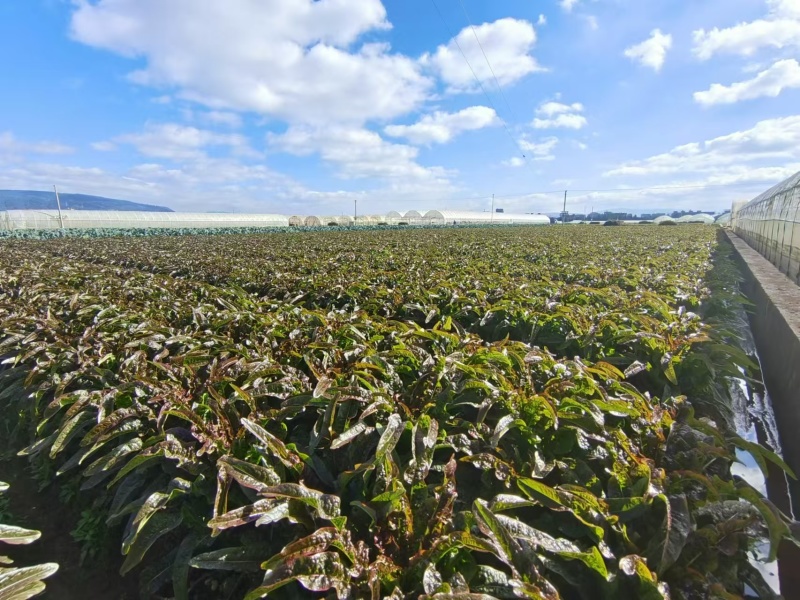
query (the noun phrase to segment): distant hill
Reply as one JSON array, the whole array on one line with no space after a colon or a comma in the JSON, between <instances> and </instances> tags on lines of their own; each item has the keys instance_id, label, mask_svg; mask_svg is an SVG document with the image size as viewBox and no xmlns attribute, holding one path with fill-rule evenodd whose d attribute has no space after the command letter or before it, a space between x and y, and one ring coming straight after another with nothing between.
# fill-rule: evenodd
<instances>
[{"instance_id":1,"label":"distant hill","mask_svg":"<svg viewBox=\"0 0 800 600\"><path fill-rule=\"evenodd\" d=\"M153 212L174 212L170 208L90 195L59 193L61 209L88 210L144 211ZM57 208L54 192L13 190L0 190L0 211L5 210L36 209L41 210Z\"/></svg>"}]
</instances>

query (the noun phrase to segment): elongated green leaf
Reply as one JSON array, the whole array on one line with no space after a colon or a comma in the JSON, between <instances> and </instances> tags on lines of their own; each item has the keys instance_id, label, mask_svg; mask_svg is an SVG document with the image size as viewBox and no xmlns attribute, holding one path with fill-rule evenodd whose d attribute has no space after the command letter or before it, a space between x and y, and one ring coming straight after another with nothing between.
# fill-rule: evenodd
<instances>
[{"instance_id":1,"label":"elongated green leaf","mask_svg":"<svg viewBox=\"0 0 800 600\"><path fill-rule=\"evenodd\" d=\"M120 574L124 576L139 564L146 553L159 538L181 525L182 519L181 513L168 511L160 511L149 518L138 530L130 543L126 558L120 570Z\"/></svg>"},{"instance_id":2,"label":"elongated green leaf","mask_svg":"<svg viewBox=\"0 0 800 600\"><path fill-rule=\"evenodd\" d=\"M375 429L363 421L359 421L339 436L331 443L330 448L335 450L342 447L351 442L359 436L365 433L369 433Z\"/></svg>"},{"instance_id":3,"label":"elongated green leaf","mask_svg":"<svg viewBox=\"0 0 800 600\"><path fill-rule=\"evenodd\" d=\"M297 581L308 590L314 592L324 592L334 588L340 598L348 596L349 584L349 578L345 568L337 553L325 552L312 556L304 556L288 559L272 570L268 571L261 586L247 595L244 600L252 600L267 597L269 593L292 582Z\"/></svg>"},{"instance_id":4,"label":"elongated green leaf","mask_svg":"<svg viewBox=\"0 0 800 600\"><path fill-rule=\"evenodd\" d=\"M217 535L219 531L235 527L258 520L262 516L279 505L284 503L274 499L264 499L247 506L232 510L212 519L208 522L208 526L215 530L214 535Z\"/></svg>"},{"instance_id":5,"label":"elongated green leaf","mask_svg":"<svg viewBox=\"0 0 800 600\"><path fill-rule=\"evenodd\" d=\"M45 585L42 581L57 572L59 566L53 562L36 566L16 568L0 568L0 597L4 600L26 600L42 593L45 589Z\"/></svg>"},{"instance_id":6,"label":"elongated green leaf","mask_svg":"<svg viewBox=\"0 0 800 600\"><path fill-rule=\"evenodd\" d=\"M665 515L660 534L657 538L653 540L645 553L648 559L648 564L656 568L659 577L670 568L679 558L692 530L692 523L688 503L685 495L667 497L660 494L658 497L665 507Z\"/></svg>"},{"instance_id":7,"label":"elongated green leaf","mask_svg":"<svg viewBox=\"0 0 800 600\"><path fill-rule=\"evenodd\" d=\"M242 425L268 449L277 458L287 467L296 470L302 471L302 461L299 456L289 450L283 442L268 432L263 427L246 418L242 420Z\"/></svg>"},{"instance_id":8,"label":"elongated green leaf","mask_svg":"<svg viewBox=\"0 0 800 600\"><path fill-rule=\"evenodd\" d=\"M38 540L41 536L41 532L8 525L0 524L0 543L15 545L26 545Z\"/></svg>"},{"instance_id":9,"label":"elongated green leaf","mask_svg":"<svg viewBox=\"0 0 800 600\"><path fill-rule=\"evenodd\" d=\"M286 483L260 490L260 494L269 498L280 498L297 500L307 505L315 510L321 518L330 520L331 519L340 516L340 499L338 496L325 494L298 484Z\"/></svg>"},{"instance_id":10,"label":"elongated green leaf","mask_svg":"<svg viewBox=\"0 0 800 600\"><path fill-rule=\"evenodd\" d=\"M259 492L271 486L277 485L281 483L281 478L272 468L258 465L237 459L231 456L224 456L219 459L218 464L220 468L225 470L231 477L241 485L247 488L253 489Z\"/></svg>"},{"instance_id":11,"label":"elongated green leaf","mask_svg":"<svg viewBox=\"0 0 800 600\"><path fill-rule=\"evenodd\" d=\"M189 565L194 568L206 570L217 570L241 572L259 572L265 555L269 552L269 546L251 545L241 547L225 548L202 554L196 556L189 561Z\"/></svg>"}]
</instances>

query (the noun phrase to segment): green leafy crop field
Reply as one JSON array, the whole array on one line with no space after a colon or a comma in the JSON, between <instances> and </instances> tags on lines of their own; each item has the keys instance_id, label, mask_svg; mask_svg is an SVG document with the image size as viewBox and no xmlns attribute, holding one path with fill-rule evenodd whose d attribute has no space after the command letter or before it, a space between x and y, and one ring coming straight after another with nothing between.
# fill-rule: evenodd
<instances>
[{"instance_id":1,"label":"green leafy crop field","mask_svg":"<svg viewBox=\"0 0 800 600\"><path fill-rule=\"evenodd\" d=\"M735 268L715 229L707 226L602 228L576 226L285 233L278 235L0 239L0 410L14 439L45 483L53 481L90 507L124 556L121 572L136 579L145 598L429 598L433 600L738 598L748 586L768 599L768 588L748 559L748 550L767 539L774 559L780 540L790 537L789 520L754 489L729 473L736 447L751 452L765 471L769 461L786 469L779 457L736 436L729 425L725 379L757 368L734 343L725 318L738 301Z\"/></svg>"}]
</instances>

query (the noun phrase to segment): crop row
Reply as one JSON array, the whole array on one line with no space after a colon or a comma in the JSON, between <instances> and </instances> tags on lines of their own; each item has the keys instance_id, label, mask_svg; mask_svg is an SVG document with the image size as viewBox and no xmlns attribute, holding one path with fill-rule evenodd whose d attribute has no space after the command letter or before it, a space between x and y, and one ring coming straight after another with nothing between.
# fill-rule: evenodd
<instances>
[{"instance_id":1,"label":"crop row","mask_svg":"<svg viewBox=\"0 0 800 600\"><path fill-rule=\"evenodd\" d=\"M767 599L769 591L747 555L762 538L769 538L772 556L790 532L787 519L751 487L730 477L735 447L751 451L765 470L767 461L786 467L777 455L740 439L727 429L714 378L738 374L749 360L725 341L720 321L734 284L710 227L647 230L531 229L380 232L98 240L0 241L0 402L29 444L22 452L67 486L77 486L121 539L124 575L137 569L144 597L294 597L310 591L346 598L667 598L724 598L743 593L745 582Z\"/></svg>"}]
</instances>

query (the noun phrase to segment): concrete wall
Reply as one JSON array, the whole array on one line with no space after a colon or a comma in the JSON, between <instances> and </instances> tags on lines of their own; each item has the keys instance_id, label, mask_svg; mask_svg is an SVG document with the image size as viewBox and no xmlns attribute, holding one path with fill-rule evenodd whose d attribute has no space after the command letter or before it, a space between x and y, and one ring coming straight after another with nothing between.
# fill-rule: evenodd
<instances>
[{"instance_id":1,"label":"concrete wall","mask_svg":"<svg viewBox=\"0 0 800 600\"><path fill-rule=\"evenodd\" d=\"M737 252L745 279L742 290L755 305L750 316L750 323L761 360L764 382L771 397L780 435L784 458L794 472L800 474L800 288L791 281L772 264L735 234L727 233ZM800 482L789 481L795 514L800 514Z\"/></svg>"}]
</instances>

